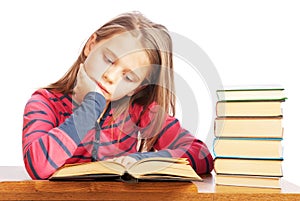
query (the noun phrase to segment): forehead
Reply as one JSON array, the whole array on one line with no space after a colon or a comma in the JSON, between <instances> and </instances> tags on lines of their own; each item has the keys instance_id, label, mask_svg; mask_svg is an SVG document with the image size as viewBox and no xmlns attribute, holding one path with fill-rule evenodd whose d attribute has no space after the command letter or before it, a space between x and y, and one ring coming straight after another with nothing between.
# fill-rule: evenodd
<instances>
[{"instance_id":1,"label":"forehead","mask_svg":"<svg viewBox=\"0 0 300 201\"><path fill-rule=\"evenodd\" d=\"M121 34L116 34L109 38L101 41L95 46L95 50L100 49L103 51L108 50L117 58L114 59L117 59L127 67L132 69L133 71L136 67L149 66L149 63L150 65L149 59L145 50L140 43L137 38L133 37L130 33L126 32Z\"/></svg>"}]
</instances>

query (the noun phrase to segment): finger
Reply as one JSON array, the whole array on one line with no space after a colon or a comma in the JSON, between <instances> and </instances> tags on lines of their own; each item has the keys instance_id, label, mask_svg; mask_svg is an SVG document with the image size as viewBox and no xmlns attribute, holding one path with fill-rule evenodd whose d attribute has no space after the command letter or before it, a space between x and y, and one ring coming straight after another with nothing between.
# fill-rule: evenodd
<instances>
[{"instance_id":1,"label":"finger","mask_svg":"<svg viewBox=\"0 0 300 201\"><path fill-rule=\"evenodd\" d=\"M124 162L123 160L123 165L127 167L131 165L132 163L132 162L125 160Z\"/></svg>"},{"instance_id":2,"label":"finger","mask_svg":"<svg viewBox=\"0 0 300 201\"><path fill-rule=\"evenodd\" d=\"M127 167L131 166L132 164L136 162L136 160L131 157L126 157L123 162L123 166L124 165Z\"/></svg>"},{"instance_id":3,"label":"finger","mask_svg":"<svg viewBox=\"0 0 300 201\"><path fill-rule=\"evenodd\" d=\"M82 78L84 77L84 68L82 63L81 62L79 69L77 76L77 77Z\"/></svg>"},{"instance_id":4,"label":"finger","mask_svg":"<svg viewBox=\"0 0 300 201\"><path fill-rule=\"evenodd\" d=\"M86 72L83 64L81 62L80 66L80 70L79 68L81 74L84 75L86 75Z\"/></svg>"},{"instance_id":5,"label":"finger","mask_svg":"<svg viewBox=\"0 0 300 201\"><path fill-rule=\"evenodd\" d=\"M115 158L115 161L122 164L124 159L124 156L120 156L122 157Z\"/></svg>"}]
</instances>

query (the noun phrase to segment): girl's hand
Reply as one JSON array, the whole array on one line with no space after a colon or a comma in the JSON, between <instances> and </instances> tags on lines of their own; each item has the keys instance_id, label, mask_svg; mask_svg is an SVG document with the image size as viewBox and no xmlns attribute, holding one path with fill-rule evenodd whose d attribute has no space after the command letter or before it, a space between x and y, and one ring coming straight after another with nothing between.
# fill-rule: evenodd
<instances>
[{"instance_id":1,"label":"girl's hand","mask_svg":"<svg viewBox=\"0 0 300 201\"><path fill-rule=\"evenodd\" d=\"M120 156L122 157L118 157L111 159L107 159L110 161L114 161L120 163L126 167L130 167L131 165L137 161L137 160L132 157L128 156Z\"/></svg>"},{"instance_id":2,"label":"girl's hand","mask_svg":"<svg viewBox=\"0 0 300 201\"><path fill-rule=\"evenodd\" d=\"M76 85L73 90L73 98L76 102L80 104L83 100L86 94L93 91L97 92L103 95L102 92L96 82L89 77L86 72L82 63L80 66L77 76L76 81Z\"/></svg>"}]
</instances>

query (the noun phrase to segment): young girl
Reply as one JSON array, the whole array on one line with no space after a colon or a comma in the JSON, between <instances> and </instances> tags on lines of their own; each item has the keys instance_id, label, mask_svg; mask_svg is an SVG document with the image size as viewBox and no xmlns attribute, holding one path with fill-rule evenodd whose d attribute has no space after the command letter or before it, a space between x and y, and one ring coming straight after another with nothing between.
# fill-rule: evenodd
<instances>
[{"instance_id":1,"label":"young girl","mask_svg":"<svg viewBox=\"0 0 300 201\"><path fill-rule=\"evenodd\" d=\"M152 22L137 12L122 14L104 25L91 35L78 58L66 74L56 82L36 91L25 106L23 129L23 155L26 168L30 176L34 179L47 179L60 167L65 164L102 160L113 160L118 161L125 165L129 165L138 160L148 157L185 157L198 174L209 173L213 168L213 159L206 146L203 142L197 139L186 130L181 127L175 116L175 99L173 77L172 42L167 30L164 26Z\"/></svg>"}]
</instances>

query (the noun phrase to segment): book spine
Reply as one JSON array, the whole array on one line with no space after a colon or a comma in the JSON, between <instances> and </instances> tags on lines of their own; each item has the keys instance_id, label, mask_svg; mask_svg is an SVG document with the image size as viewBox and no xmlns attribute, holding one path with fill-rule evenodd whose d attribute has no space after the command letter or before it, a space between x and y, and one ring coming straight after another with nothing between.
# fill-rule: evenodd
<instances>
[{"instance_id":1,"label":"book spine","mask_svg":"<svg viewBox=\"0 0 300 201\"><path fill-rule=\"evenodd\" d=\"M217 101L216 106L216 116L220 118L231 117L238 117L243 118L248 117L246 118L253 117L259 118L264 117L282 117L283 115L281 107L281 103L282 101L275 100L265 101L252 101L246 100L244 101Z\"/></svg>"},{"instance_id":2,"label":"book spine","mask_svg":"<svg viewBox=\"0 0 300 201\"><path fill-rule=\"evenodd\" d=\"M226 155L228 154L217 153L216 148L218 145L219 140L224 140L243 141L256 141L269 143L267 142L272 141L281 141L284 139L282 138L244 138L238 137L240 138L224 137L215 137L213 141L213 150L212 152L215 157L215 158L219 158L238 159L251 159L256 160L254 159L261 160L283 160L282 154L282 148L281 144L279 145L278 150L279 156L264 155L258 156L249 156L249 154L243 155L242 153L244 153L245 154L245 152L240 151L240 154L234 154ZM246 153L250 153L248 152L250 151L246 152Z\"/></svg>"},{"instance_id":3,"label":"book spine","mask_svg":"<svg viewBox=\"0 0 300 201\"><path fill-rule=\"evenodd\" d=\"M287 98L282 96L277 98L271 99L261 98L257 97L253 98L237 100L233 95L231 100L225 100L226 92L242 91L243 92L247 91L251 92L258 91L262 92L276 90L281 91L285 89L281 88L273 88L271 89L232 89L218 90L216 91L218 99L216 103L216 116L214 124L214 131L213 152L215 159L215 163L217 159L230 160L238 160L279 161L283 161L282 153L276 156L271 154L267 155L262 155L258 157L254 157L244 156L238 152L225 151L222 153L235 153L235 155L225 155L221 153L217 154L216 151L216 146L219 140L242 140L253 141L247 151L252 149L256 140L265 141L282 141L283 139L283 128L281 122L277 122L275 129L271 122L268 123L262 122L268 119L276 121L277 120L281 121L283 115L281 105ZM238 119L248 121L247 125L240 122L231 122L230 124L225 121L236 120ZM226 108L230 106L226 104L230 104L231 108L233 108L235 113L227 113ZM276 110L273 111L261 111L265 109L265 105ZM260 175L258 176L277 177L282 177L282 175ZM259 125L262 129L257 129L249 132L255 125ZM230 172L222 172L221 174L239 175L240 174L232 174L233 170ZM252 125L251 125L251 120L262 121ZM240 175L255 176L256 175L249 175L241 173ZM223 129L226 122L226 130ZM230 132L236 132L231 136ZM282 148L281 142L278 146ZM220 173L215 169L217 175ZM233 128L229 126L238 126ZM221 120L225 122L217 122ZM275 133L271 134L273 130ZM255 132L262 132L256 134ZM266 128L267 125L270 129Z\"/></svg>"}]
</instances>

